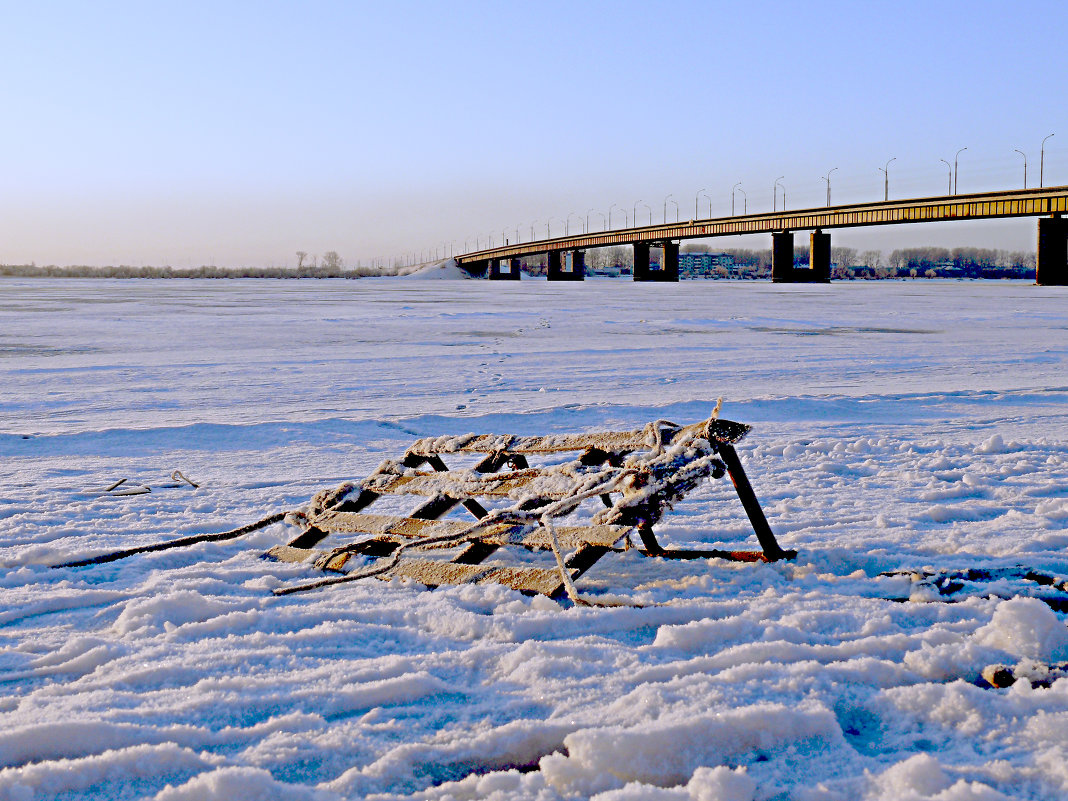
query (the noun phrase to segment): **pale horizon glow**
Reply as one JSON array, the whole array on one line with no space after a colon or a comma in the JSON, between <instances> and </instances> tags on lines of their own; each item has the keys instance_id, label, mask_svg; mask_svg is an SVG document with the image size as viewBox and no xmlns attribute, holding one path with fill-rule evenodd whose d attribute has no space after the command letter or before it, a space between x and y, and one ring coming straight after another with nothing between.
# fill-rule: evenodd
<instances>
[{"instance_id":1,"label":"pale horizon glow","mask_svg":"<svg viewBox=\"0 0 1068 801\"><path fill-rule=\"evenodd\" d=\"M773 184L782 175L789 208L823 205L830 168L833 203L882 199L887 160L891 199L945 193L946 166L960 149L958 189L962 193L1022 187L1024 151L1029 186L1038 186L1041 142L1046 135L1044 184L1068 185L1068 115L1051 60L1060 49L1062 4L1041 0L1017 5L823 2L795 7L771 2L543 3L536 8L486 3L186 3L178 5L49 2L8 8L2 31L5 168L0 173L0 264L295 266L295 251L336 251L351 265L514 237L516 227L525 242L535 220L542 238L550 216L563 234L563 219L645 202L658 222L669 194L688 220L698 191L705 188L715 216L729 213L730 187L741 180L750 211L771 211ZM1035 221L1024 220L835 231L833 243L886 250L923 244L1034 250ZM722 246L768 248L767 238L752 236Z\"/></svg>"}]
</instances>

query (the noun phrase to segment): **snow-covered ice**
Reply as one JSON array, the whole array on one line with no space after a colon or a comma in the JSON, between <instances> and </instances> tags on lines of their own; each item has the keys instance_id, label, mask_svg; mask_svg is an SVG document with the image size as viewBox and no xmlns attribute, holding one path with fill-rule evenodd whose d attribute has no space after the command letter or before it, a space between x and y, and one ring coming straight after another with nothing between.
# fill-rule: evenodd
<instances>
[{"instance_id":1,"label":"snow-covered ice","mask_svg":"<svg viewBox=\"0 0 1068 801\"><path fill-rule=\"evenodd\" d=\"M1009 282L862 282L815 286L715 281L660 285L595 279L580 285L467 281L96 281L4 279L0 286L0 565L0 799L561 799L1039 799L1068 794L1068 679L990 690L979 673L994 662L1034 671L1068 657L1062 587L1027 580L1017 565L1064 581L1068 568L1068 290ZM317 491L364 475L420 437L484 433L541 434L637 428L659 417L687 423L706 417L722 395L723 416L755 425L738 449L782 545L801 551L794 564L668 563L629 553L608 555L578 582L580 590L642 605L583 609L495 586L421 587L373 580L279 599L270 590L312 576L310 568L258 558L290 533L281 523L242 538L84 568L52 570L49 565L121 547L230 528L304 503ZM753 544L744 514L726 481L705 484L665 517L658 531L666 545ZM115 498L101 492L121 477L152 492ZM956 575L948 590L938 572L985 568L987 577ZM200 486L170 480L176 468Z\"/></svg>"}]
</instances>

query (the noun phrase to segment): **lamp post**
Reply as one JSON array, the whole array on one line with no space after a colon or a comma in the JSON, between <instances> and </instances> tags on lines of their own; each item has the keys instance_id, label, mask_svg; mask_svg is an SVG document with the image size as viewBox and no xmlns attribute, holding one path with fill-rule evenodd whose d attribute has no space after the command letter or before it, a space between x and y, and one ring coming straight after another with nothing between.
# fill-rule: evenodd
<instances>
[{"instance_id":1,"label":"lamp post","mask_svg":"<svg viewBox=\"0 0 1068 801\"><path fill-rule=\"evenodd\" d=\"M952 195L952 180L953 172L952 165L948 161L944 159L939 159L942 163L946 164L947 168L948 176L947 191L947 195Z\"/></svg>"},{"instance_id":2,"label":"lamp post","mask_svg":"<svg viewBox=\"0 0 1068 801\"><path fill-rule=\"evenodd\" d=\"M969 148L965 147L956 152L954 163L953 186L953 194L957 195L959 173L958 172L958 159L960 154Z\"/></svg>"},{"instance_id":3,"label":"lamp post","mask_svg":"<svg viewBox=\"0 0 1068 801\"><path fill-rule=\"evenodd\" d=\"M640 199L636 201L633 207L632 215L631 217L632 223L635 227L637 225L636 220L636 211L638 204L644 202Z\"/></svg>"},{"instance_id":4,"label":"lamp post","mask_svg":"<svg viewBox=\"0 0 1068 801\"><path fill-rule=\"evenodd\" d=\"M582 217L572 211L568 216L565 222L565 235L569 235L569 222L571 216L575 216L579 217L579 222L582 223Z\"/></svg>"},{"instance_id":5,"label":"lamp post","mask_svg":"<svg viewBox=\"0 0 1068 801\"><path fill-rule=\"evenodd\" d=\"M896 157L889 160L884 167L879 170L884 172L884 201L888 201L888 170L889 164L896 160Z\"/></svg>"},{"instance_id":6,"label":"lamp post","mask_svg":"<svg viewBox=\"0 0 1068 801\"><path fill-rule=\"evenodd\" d=\"M706 190L704 189L699 190L695 196L695 213L694 217L695 219L699 218L699 213L698 208L699 198Z\"/></svg>"},{"instance_id":7,"label":"lamp post","mask_svg":"<svg viewBox=\"0 0 1068 801\"><path fill-rule=\"evenodd\" d=\"M608 212L608 228L610 229L612 228L611 221L612 216L612 212L616 205L614 203L610 205Z\"/></svg>"},{"instance_id":8,"label":"lamp post","mask_svg":"<svg viewBox=\"0 0 1068 801\"><path fill-rule=\"evenodd\" d=\"M1051 134L1044 138L1042 141L1040 156L1040 188L1044 187L1044 148L1046 140L1054 135L1052 132Z\"/></svg>"},{"instance_id":9,"label":"lamp post","mask_svg":"<svg viewBox=\"0 0 1068 801\"><path fill-rule=\"evenodd\" d=\"M779 181L785 176L780 176L774 180L776 181L773 186L773 212L777 211L777 190L780 186ZM786 210L785 205L785 189L783 186L784 192L784 211Z\"/></svg>"},{"instance_id":10,"label":"lamp post","mask_svg":"<svg viewBox=\"0 0 1068 801\"><path fill-rule=\"evenodd\" d=\"M743 215L747 214L747 193L742 189L740 188L736 191L741 191L743 194Z\"/></svg>"},{"instance_id":11,"label":"lamp post","mask_svg":"<svg viewBox=\"0 0 1068 801\"><path fill-rule=\"evenodd\" d=\"M712 216L712 200L711 196L706 193L703 193L703 196L708 200L709 204L709 210L708 217L711 218Z\"/></svg>"},{"instance_id":12,"label":"lamp post","mask_svg":"<svg viewBox=\"0 0 1068 801\"><path fill-rule=\"evenodd\" d=\"M530 241L535 241L535 226L539 221L536 220L531 222L531 234Z\"/></svg>"},{"instance_id":13,"label":"lamp post","mask_svg":"<svg viewBox=\"0 0 1068 801\"><path fill-rule=\"evenodd\" d=\"M663 219L663 223L666 224L666 212L668 200L672 198L674 194L670 194L664 198L663 211L664 216Z\"/></svg>"},{"instance_id":14,"label":"lamp post","mask_svg":"<svg viewBox=\"0 0 1068 801\"><path fill-rule=\"evenodd\" d=\"M589 228L589 216L591 212L602 216L602 222L603 228L601 229L605 231L606 219L604 214L594 209L588 209L586 215L586 230L588 234Z\"/></svg>"},{"instance_id":15,"label":"lamp post","mask_svg":"<svg viewBox=\"0 0 1068 801\"><path fill-rule=\"evenodd\" d=\"M827 184L826 191L826 206L830 208L831 202L831 186L830 175L839 168L835 167L830 170L824 178Z\"/></svg>"},{"instance_id":16,"label":"lamp post","mask_svg":"<svg viewBox=\"0 0 1068 801\"><path fill-rule=\"evenodd\" d=\"M506 245L510 243L508 243L506 233L507 235L507 229L503 229L502 232L502 237L501 239L502 245Z\"/></svg>"},{"instance_id":17,"label":"lamp post","mask_svg":"<svg viewBox=\"0 0 1068 801\"><path fill-rule=\"evenodd\" d=\"M731 216L733 217L735 214L735 194L737 187L742 186L740 181L732 187L731 194Z\"/></svg>"},{"instance_id":18,"label":"lamp post","mask_svg":"<svg viewBox=\"0 0 1068 801\"><path fill-rule=\"evenodd\" d=\"M679 221L679 207L677 202L673 200L669 200L670 204L674 205L674 206L676 210L676 223L680 222Z\"/></svg>"},{"instance_id":19,"label":"lamp post","mask_svg":"<svg viewBox=\"0 0 1068 801\"><path fill-rule=\"evenodd\" d=\"M556 218L552 217L548 217L546 222L547 230L547 239L551 239L551 222Z\"/></svg>"},{"instance_id":20,"label":"lamp post","mask_svg":"<svg viewBox=\"0 0 1068 801\"><path fill-rule=\"evenodd\" d=\"M1022 151L1018 149L1014 149L1015 152L1019 153L1023 158L1024 171L1023 174L1024 181L1023 188L1026 189L1027 187L1027 161L1026 154Z\"/></svg>"}]
</instances>

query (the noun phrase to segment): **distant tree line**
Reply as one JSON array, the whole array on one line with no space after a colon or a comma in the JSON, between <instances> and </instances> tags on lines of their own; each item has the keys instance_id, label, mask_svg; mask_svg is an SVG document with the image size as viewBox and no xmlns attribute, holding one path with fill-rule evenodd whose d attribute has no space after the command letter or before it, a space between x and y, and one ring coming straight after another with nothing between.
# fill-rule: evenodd
<instances>
[{"instance_id":1,"label":"distant tree line","mask_svg":"<svg viewBox=\"0 0 1068 801\"><path fill-rule=\"evenodd\" d=\"M152 279L217 279L250 278L288 279L299 278L341 278L352 279L397 273L396 269L379 266L369 267L365 266L347 267L337 252L329 250L320 258L303 251L297 251L297 267L223 267L211 265L188 268L119 265L102 267L82 265L62 266L51 265L39 266L34 263L26 265L0 265L0 276L25 277Z\"/></svg>"}]
</instances>

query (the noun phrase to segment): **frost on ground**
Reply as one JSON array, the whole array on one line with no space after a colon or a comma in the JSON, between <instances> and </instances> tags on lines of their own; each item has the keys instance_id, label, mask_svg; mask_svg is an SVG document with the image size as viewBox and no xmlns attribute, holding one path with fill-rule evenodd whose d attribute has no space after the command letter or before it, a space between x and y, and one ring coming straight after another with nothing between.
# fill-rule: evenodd
<instances>
[{"instance_id":1,"label":"frost on ground","mask_svg":"<svg viewBox=\"0 0 1068 801\"><path fill-rule=\"evenodd\" d=\"M595 280L580 284L382 281L3 281L0 299L0 680L0 799L642 799L1039 799L1068 793L1068 678L989 689L979 674L994 663L1031 677L1068 658L1063 582L1068 575L1067 292L1015 283L889 282L802 286L717 282L647 285ZM795 564L665 563L631 553L608 555L578 582L582 592L625 599L642 607L579 608L489 585L437 589L373 580L279 599L271 589L311 577L310 569L258 558L290 533L281 523L235 540L78 569L50 570L49 565L121 547L231 528L304 503L315 491L365 475L419 437L485 433L540 434L635 428L659 417L687 423L706 417L720 395L726 417L755 425L739 450L781 544L801 551ZM747 523L729 484L698 487L659 526L666 545L753 545ZM152 492L117 496L101 492L121 477ZM200 487L170 479L177 468Z\"/></svg>"}]
</instances>

